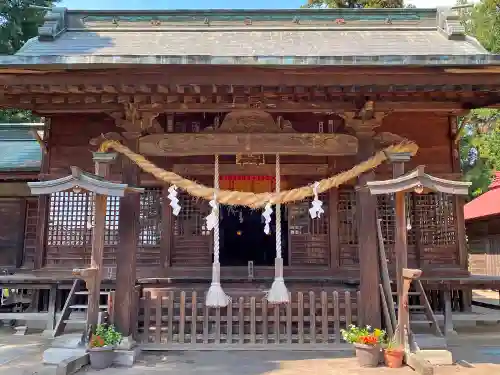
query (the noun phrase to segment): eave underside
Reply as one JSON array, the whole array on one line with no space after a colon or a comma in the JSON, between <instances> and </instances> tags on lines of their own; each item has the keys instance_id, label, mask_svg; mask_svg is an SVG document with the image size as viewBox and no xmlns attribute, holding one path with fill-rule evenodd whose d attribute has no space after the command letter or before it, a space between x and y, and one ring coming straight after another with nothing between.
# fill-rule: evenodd
<instances>
[{"instance_id":1,"label":"eave underside","mask_svg":"<svg viewBox=\"0 0 500 375\"><path fill-rule=\"evenodd\" d=\"M197 66L196 65L163 67L155 66L143 66L134 68L79 70L6 70L0 71L0 82L3 86L0 107L29 109L42 114L65 112L110 112L122 110L124 103L133 102L138 105L138 110L164 112L195 112L228 111L240 108L259 108L273 112L307 111L330 112L355 110L367 99L375 101L380 111L435 111L454 112L479 107L497 106L500 101L500 76L495 68L468 69L464 68L371 68L271 67Z\"/></svg>"}]
</instances>

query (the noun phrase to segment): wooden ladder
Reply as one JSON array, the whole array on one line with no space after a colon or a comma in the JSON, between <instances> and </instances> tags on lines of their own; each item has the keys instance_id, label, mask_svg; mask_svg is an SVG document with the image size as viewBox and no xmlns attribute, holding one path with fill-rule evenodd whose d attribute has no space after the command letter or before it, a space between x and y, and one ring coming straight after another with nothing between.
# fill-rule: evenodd
<instances>
[{"instance_id":1,"label":"wooden ladder","mask_svg":"<svg viewBox=\"0 0 500 375\"><path fill-rule=\"evenodd\" d=\"M409 292L408 308L410 313L410 325L429 325L434 332L435 335L439 337L443 337L443 335L424 289L421 280L416 280L413 282L414 290ZM392 291L395 310L397 312L398 308L397 293L396 291ZM419 303L411 303L417 301ZM395 286L395 283L390 283ZM426 317L423 320L422 317Z\"/></svg>"},{"instance_id":2,"label":"wooden ladder","mask_svg":"<svg viewBox=\"0 0 500 375\"><path fill-rule=\"evenodd\" d=\"M61 335L64 331L67 325L69 324L81 326L83 331L87 322L86 316L88 307L88 296L89 292L85 289L83 280L77 279L73 282L72 288L71 288L53 332L53 337ZM101 296L105 296L106 303L99 306L101 312L107 311L108 307L107 302L111 292L105 290L101 290ZM77 301L77 299L84 299L86 302ZM79 317L75 317L78 313ZM80 296L86 296L83 298Z\"/></svg>"}]
</instances>

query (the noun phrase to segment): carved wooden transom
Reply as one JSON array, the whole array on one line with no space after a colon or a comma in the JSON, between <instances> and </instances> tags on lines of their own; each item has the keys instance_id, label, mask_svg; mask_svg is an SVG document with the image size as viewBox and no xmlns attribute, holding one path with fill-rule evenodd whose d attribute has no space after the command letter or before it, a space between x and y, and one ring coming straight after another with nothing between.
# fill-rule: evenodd
<instances>
[{"instance_id":1,"label":"carved wooden transom","mask_svg":"<svg viewBox=\"0 0 500 375\"><path fill-rule=\"evenodd\" d=\"M282 127L276 123L272 115L264 111L256 110L248 110L239 110L228 113L225 117L220 127L216 129L208 128L205 130L226 133L273 133L294 132L290 122L288 121L283 121Z\"/></svg>"}]
</instances>

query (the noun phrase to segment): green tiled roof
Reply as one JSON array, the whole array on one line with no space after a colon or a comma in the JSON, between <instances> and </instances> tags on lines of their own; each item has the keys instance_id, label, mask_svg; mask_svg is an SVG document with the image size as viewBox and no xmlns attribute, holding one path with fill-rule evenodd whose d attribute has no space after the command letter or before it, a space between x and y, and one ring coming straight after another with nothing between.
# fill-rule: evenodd
<instances>
[{"instance_id":1,"label":"green tiled roof","mask_svg":"<svg viewBox=\"0 0 500 375\"><path fill-rule=\"evenodd\" d=\"M42 155L40 147L34 137L30 132L29 127L24 128L8 128L8 124L0 124L0 172L13 171L40 171Z\"/></svg>"}]
</instances>

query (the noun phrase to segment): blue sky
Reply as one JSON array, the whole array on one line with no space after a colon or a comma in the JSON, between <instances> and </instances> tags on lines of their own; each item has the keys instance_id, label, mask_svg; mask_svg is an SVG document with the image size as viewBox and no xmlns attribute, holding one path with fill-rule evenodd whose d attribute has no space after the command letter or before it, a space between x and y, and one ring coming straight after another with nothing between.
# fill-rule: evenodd
<instances>
[{"instance_id":1,"label":"blue sky","mask_svg":"<svg viewBox=\"0 0 500 375\"><path fill-rule=\"evenodd\" d=\"M304 4L307 0L258 0L244 1L240 2L236 0L214 0L210 1L196 0L184 0L180 1L164 0L64 0L57 5L73 9L134 9L211 9L224 8L228 9L235 8L261 9L272 8L297 8ZM431 8L438 6L450 6L455 4L457 0L406 0L418 7Z\"/></svg>"}]
</instances>

